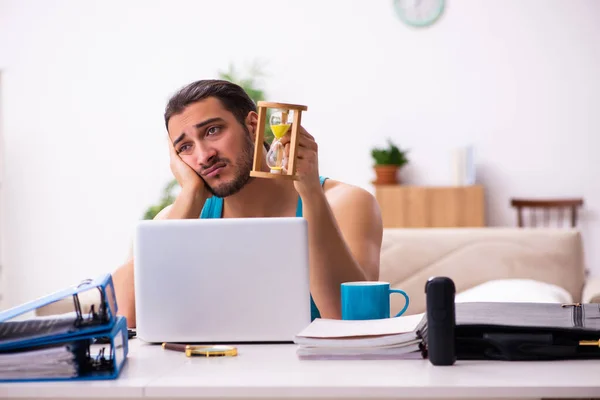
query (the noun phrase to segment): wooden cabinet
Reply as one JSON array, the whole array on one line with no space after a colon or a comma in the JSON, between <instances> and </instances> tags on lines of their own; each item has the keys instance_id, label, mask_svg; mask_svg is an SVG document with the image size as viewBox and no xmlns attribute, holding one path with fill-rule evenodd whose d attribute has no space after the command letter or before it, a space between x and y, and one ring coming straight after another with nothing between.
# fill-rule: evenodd
<instances>
[{"instance_id":1,"label":"wooden cabinet","mask_svg":"<svg viewBox=\"0 0 600 400\"><path fill-rule=\"evenodd\" d=\"M464 186L435 187L400 185L376 185L376 197L381 209L384 228L403 227L480 227L485 226L485 202L484 189L482 185Z\"/></svg>"}]
</instances>

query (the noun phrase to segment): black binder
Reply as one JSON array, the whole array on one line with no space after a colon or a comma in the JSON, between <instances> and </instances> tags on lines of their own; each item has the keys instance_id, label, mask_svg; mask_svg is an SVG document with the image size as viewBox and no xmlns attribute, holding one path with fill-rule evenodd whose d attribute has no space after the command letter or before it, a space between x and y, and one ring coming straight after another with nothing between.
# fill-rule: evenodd
<instances>
[{"instance_id":1,"label":"black binder","mask_svg":"<svg viewBox=\"0 0 600 400\"><path fill-rule=\"evenodd\" d=\"M456 323L455 334L456 359L481 359L515 361L538 360L593 359L600 358L600 304L584 304L489 302L455 303ZM427 343L426 328L423 342Z\"/></svg>"}]
</instances>

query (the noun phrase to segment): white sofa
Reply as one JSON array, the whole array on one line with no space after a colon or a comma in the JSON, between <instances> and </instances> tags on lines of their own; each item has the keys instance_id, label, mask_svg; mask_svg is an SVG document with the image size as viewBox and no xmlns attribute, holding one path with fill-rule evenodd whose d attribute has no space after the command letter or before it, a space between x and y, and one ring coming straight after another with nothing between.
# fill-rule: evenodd
<instances>
[{"instance_id":1,"label":"white sofa","mask_svg":"<svg viewBox=\"0 0 600 400\"><path fill-rule=\"evenodd\" d=\"M581 235L578 231L565 229L489 228L445 228L435 229L427 228L388 229L384 231L381 255L380 280L390 282L392 287L405 290L411 300L405 315L425 312L425 282L432 276L448 276L454 280L457 291L456 301L470 301L475 300L498 301L577 302L600 302L600 278L586 279ZM72 301L68 299L39 309L37 315L46 315L72 311ZM391 295L391 312L394 316L404 305L403 296ZM86 301L85 297L82 301L85 310Z\"/></svg>"},{"instance_id":2,"label":"white sofa","mask_svg":"<svg viewBox=\"0 0 600 400\"><path fill-rule=\"evenodd\" d=\"M410 298L410 304L405 315L425 312L425 295L424 290L426 282L431 276L449 276L455 283L457 292L456 301L524 301L547 302L600 302L600 278L586 279L582 238L578 230L529 228L410 228L386 229L382 246L380 270L380 280L390 282L392 287L406 291ZM399 295L391 295L391 313L396 314L404 305L404 298Z\"/></svg>"}]
</instances>

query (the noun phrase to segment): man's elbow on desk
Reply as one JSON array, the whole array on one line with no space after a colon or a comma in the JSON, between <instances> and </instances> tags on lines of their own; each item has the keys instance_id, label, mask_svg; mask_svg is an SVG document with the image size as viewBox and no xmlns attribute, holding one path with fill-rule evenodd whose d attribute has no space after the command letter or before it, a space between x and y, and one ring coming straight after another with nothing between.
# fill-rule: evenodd
<instances>
[{"instance_id":1,"label":"man's elbow on desk","mask_svg":"<svg viewBox=\"0 0 600 400\"><path fill-rule=\"evenodd\" d=\"M135 306L135 298L133 272L133 259L131 261L118 268L112 275L118 311L117 313L127 319L127 326L130 328L134 328L136 323Z\"/></svg>"}]
</instances>

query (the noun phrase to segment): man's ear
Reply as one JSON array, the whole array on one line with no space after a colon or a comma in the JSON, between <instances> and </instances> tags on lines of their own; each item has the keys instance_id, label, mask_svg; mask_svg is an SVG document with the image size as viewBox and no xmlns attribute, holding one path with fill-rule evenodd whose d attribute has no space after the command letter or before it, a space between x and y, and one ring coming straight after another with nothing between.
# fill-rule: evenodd
<instances>
[{"instance_id":1,"label":"man's ear","mask_svg":"<svg viewBox=\"0 0 600 400\"><path fill-rule=\"evenodd\" d=\"M246 118L246 125L250 133L251 137L253 140L256 138L258 115L256 112L252 111L250 112L249 112Z\"/></svg>"}]
</instances>

